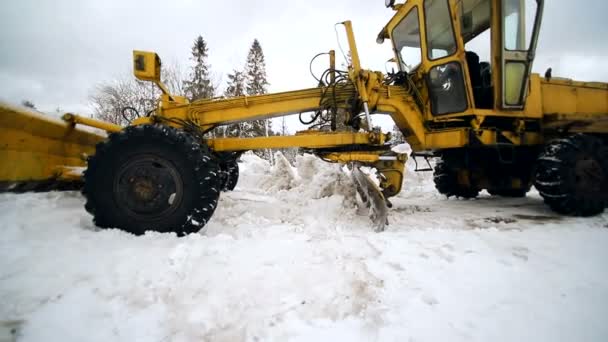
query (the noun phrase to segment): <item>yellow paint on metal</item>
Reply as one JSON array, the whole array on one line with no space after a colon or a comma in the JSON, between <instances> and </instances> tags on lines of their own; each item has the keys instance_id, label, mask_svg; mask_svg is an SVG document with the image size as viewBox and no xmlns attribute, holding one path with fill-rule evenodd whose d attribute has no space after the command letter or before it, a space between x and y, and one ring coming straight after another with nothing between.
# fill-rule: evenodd
<instances>
[{"instance_id":1,"label":"yellow paint on metal","mask_svg":"<svg viewBox=\"0 0 608 342\"><path fill-rule=\"evenodd\" d=\"M159 56L153 52L141 51L133 50L133 66L134 76L139 79L145 81L150 81L156 84L165 96L172 97L167 87L161 81L161 61Z\"/></svg>"},{"instance_id":2,"label":"yellow paint on metal","mask_svg":"<svg viewBox=\"0 0 608 342\"><path fill-rule=\"evenodd\" d=\"M144 81L159 82L161 75L161 61L159 57L156 53L152 52L133 50L133 66L134 76L138 79Z\"/></svg>"},{"instance_id":3,"label":"yellow paint on metal","mask_svg":"<svg viewBox=\"0 0 608 342\"><path fill-rule=\"evenodd\" d=\"M572 119L576 120L576 116L580 117L585 116L589 118L606 118L608 115L608 84L602 83L590 83L580 82L564 79L553 79L549 80L542 79L541 83L542 101L543 112L547 115L559 115L551 119L563 119L567 120L569 115L573 115Z\"/></svg>"},{"instance_id":4,"label":"yellow paint on metal","mask_svg":"<svg viewBox=\"0 0 608 342\"><path fill-rule=\"evenodd\" d=\"M454 130L449 130L429 133L425 135L425 139L424 143L425 149L439 149L452 148L465 146L469 143L468 136L468 129L452 129Z\"/></svg>"},{"instance_id":5,"label":"yellow paint on metal","mask_svg":"<svg viewBox=\"0 0 608 342\"><path fill-rule=\"evenodd\" d=\"M438 149L457 148L470 145L475 146L494 146L500 141L508 140L515 146L526 146L539 145L544 143L544 136L539 132L524 132L520 133L509 131L500 131L500 133L492 129L484 129L474 130L467 128L455 129L439 131L426 134L425 148L430 149Z\"/></svg>"},{"instance_id":6,"label":"yellow paint on metal","mask_svg":"<svg viewBox=\"0 0 608 342\"><path fill-rule=\"evenodd\" d=\"M152 124L155 123L154 118L152 117L141 117L132 121L131 124L133 126L148 124Z\"/></svg>"},{"instance_id":7,"label":"yellow paint on metal","mask_svg":"<svg viewBox=\"0 0 608 342\"><path fill-rule=\"evenodd\" d=\"M79 129L70 124L54 118L22 108L13 106L5 103L0 103L0 181L7 182L37 181L57 178L61 175L63 167L85 167L85 162L84 158L95 153L95 145L104 139L103 136Z\"/></svg>"},{"instance_id":8,"label":"yellow paint on metal","mask_svg":"<svg viewBox=\"0 0 608 342\"><path fill-rule=\"evenodd\" d=\"M380 186L383 190L383 193L386 198L394 196L400 192L402 188L405 171L405 163L407 159L407 155L399 155L397 160L382 160L375 162L372 166L377 169L382 176L380 180Z\"/></svg>"},{"instance_id":9,"label":"yellow paint on metal","mask_svg":"<svg viewBox=\"0 0 608 342\"><path fill-rule=\"evenodd\" d=\"M387 87L387 94L390 89L395 89L390 93L394 94L390 97L379 97L377 101L377 110L380 112L389 113L396 125L400 128L407 140L414 150L419 150L425 148L425 138L426 130L420 113L412 100L408 100L404 97L398 97L395 93L396 87Z\"/></svg>"},{"instance_id":10,"label":"yellow paint on metal","mask_svg":"<svg viewBox=\"0 0 608 342\"><path fill-rule=\"evenodd\" d=\"M373 134L367 133L325 133L320 132L313 134L303 134L292 136L277 136L265 137L243 138L219 138L207 140L209 147L215 151L242 151L259 149L274 148L303 147L301 148L325 148L348 145L374 145L377 138Z\"/></svg>"},{"instance_id":11,"label":"yellow paint on metal","mask_svg":"<svg viewBox=\"0 0 608 342\"><path fill-rule=\"evenodd\" d=\"M107 132L118 132L122 130L122 126L103 121L85 117L70 113L65 113L62 118L63 120L72 124L79 124L96 128L101 129Z\"/></svg>"},{"instance_id":12,"label":"yellow paint on metal","mask_svg":"<svg viewBox=\"0 0 608 342\"><path fill-rule=\"evenodd\" d=\"M356 81L357 88L360 98L362 102L368 102L368 93L366 87L366 81L363 76L357 47L353 29L351 21L346 21L342 23L345 27L350 50L350 57L352 65L352 68L350 68L351 78Z\"/></svg>"},{"instance_id":13,"label":"yellow paint on metal","mask_svg":"<svg viewBox=\"0 0 608 342\"><path fill-rule=\"evenodd\" d=\"M380 155L381 152L330 152L332 153L323 154L323 159L335 162L344 164L352 162L373 163L379 161Z\"/></svg>"},{"instance_id":14,"label":"yellow paint on metal","mask_svg":"<svg viewBox=\"0 0 608 342\"><path fill-rule=\"evenodd\" d=\"M322 94L322 88L311 88L302 90L254 96L246 96L224 99L199 100L189 104L177 104L163 103L161 116L190 120L200 125L226 124L235 122L275 117L318 110L321 106L320 102ZM336 97L338 101L344 102L357 94L353 86L345 86L336 88Z\"/></svg>"}]
</instances>

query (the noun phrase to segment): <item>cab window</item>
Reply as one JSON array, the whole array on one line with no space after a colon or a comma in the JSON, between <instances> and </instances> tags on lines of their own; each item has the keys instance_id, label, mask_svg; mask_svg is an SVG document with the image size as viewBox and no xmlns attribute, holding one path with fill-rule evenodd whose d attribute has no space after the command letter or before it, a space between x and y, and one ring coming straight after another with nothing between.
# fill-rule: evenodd
<instances>
[{"instance_id":1,"label":"cab window","mask_svg":"<svg viewBox=\"0 0 608 342\"><path fill-rule=\"evenodd\" d=\"M393 30L392 35L396 52L399 58L400 70L408 72L416 68L421 63L422 53L420 37L420 31L418 11L417 7L414 7L401 21Z\"/></svg>"},{"instance_id":2,"label":"cab window","mask_svg":"<svg viewBox=\"0 0 608 342\"><path fill-rule=\"evenodd\" d=\"M461 112L467 109L468 106L462 66L459 62L448 62L437 65L433 65L430 69L427 76L427 82L429 89L429 95L431 107L431 113L435 116ZM457 47L452 22L448 0L424 0L424 6L427 53L428 59L431 61L439 60L443 58L451 56L457 51Z\"/></svg>"},{"instance_id":3,"label":"cab window","mask_svg":"<svg viewBox=\"0 0 608 342\"><path fill-rule=\"evenodd\" d=\"M424 3L424 11L426 19L426 36L428 52L428 60L434 60L449 56L455 53L457 48L455 40L453 27L448 5L448 0L426 0Z\"/></svg>"},{"instance_id":4,"label":"cab window","mask_svg":"<svg viewBox=\"0 0 608 342\"><path fill-rule=\"evenodd\" d=\"M528 51L531 47L537 12L537 4L535 0L503 0L503 42L504 50L503 103L506 107L518 108L524 105L531 63L528 59ZM518 55L510 51L519 51Z\"/></svg>"}]
</instances>

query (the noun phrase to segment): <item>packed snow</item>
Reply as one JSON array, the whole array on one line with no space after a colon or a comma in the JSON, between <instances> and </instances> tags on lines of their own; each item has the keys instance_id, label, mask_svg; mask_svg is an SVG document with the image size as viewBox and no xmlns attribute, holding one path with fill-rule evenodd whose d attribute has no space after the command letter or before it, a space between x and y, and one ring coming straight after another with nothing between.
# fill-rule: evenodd
<instances>
[{"instance_id":1,"label":"packed snow","mask_svg":"<svg viewBox=\"0 0 608 342\"><path fill-rule=\"evenodd\" d=\"M148 233L140 238L118 230L98 230L83 208L83 197L77 192L0 194L0 318L3 326L17 326L18 341L556 341L608 341L608 271L608 214L592 218L560 217L549 211L535 191L524 199L495 198L485 194L475 200L447 199L434 191L430 173L407 174L403 192L393 200L387 231L374 234L364 210L358 208L354 188L346 170L307 155L298 157L295 167L278 160L275 168L253 155L243 155L240 180L234 192L223 193L218 210L202 232L181 238L171 234Z\"/></svg>"}]
</instances>

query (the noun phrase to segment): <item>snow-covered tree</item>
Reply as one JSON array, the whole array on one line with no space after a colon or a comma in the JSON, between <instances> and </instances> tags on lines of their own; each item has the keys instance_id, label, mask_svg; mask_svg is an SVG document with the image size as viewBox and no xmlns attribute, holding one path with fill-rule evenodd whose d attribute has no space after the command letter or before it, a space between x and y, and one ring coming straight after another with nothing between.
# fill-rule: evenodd
<instances>
[{"instance_id":1,"label":"snow-covered tree","mask_svg":"<svg viewBox=\"0 0 608 342\"><path fill-rule=\"evenodd\" d=\"M225 97L235 97L244 96L246 92L245 77L243 71L233 70L233 72L227 75L228 83L225 91L224 92Z\"/></svg>"},{"instance_id":2,"label":"snow-covered tree","mask_svg":"<svg viewBox=\"0 0 608 342\"><path fill-rule=\"evenodd\" d=\"M184 91L187 97L192 101L203 99L212 98L215 94L215 88L210 78L210 66L207 61L208 57L208 48L206 43L202 36L199 35L195 40L191 53L192 53L191 60L195 63L191 68L189 79L184 82Z\"/></svg>"},{"instance_id":3,"label":"snow-covered tree","mask_svg":"<svg viewBox=\"0 0 608 342\"><path fill-rule=\"evenodd\" d=\"M254 95L265 94L267 91L268 82L265 67L265 60L261 45L257 39L255 39L248 53L246 65L246 75L247 79L246 90L248 95Z\"/></svg>"},{"instance_id":4,"label":"snow-covered tree","mask_svg":"<svg viewBox=\"0 0 608 342\"><path fill-rule=\"evenodd\" d=\"M227 75L228 81L227 86L224 92L224 96L228 98L235 97L243 96L246 94L245 75L242 71L233 70L233 72ZM242 137L250 124L251 123L242 122L228 125L224 127L223 135L229 137Z\"/></svg>"},{"instance_id":5,"label":"snow-covered tree","mask_svg":"<svg viewBox=\"0 0 608 342\"><path fill-rule=\"evenodd\" d=\"M267 87L269 84L266 73L265 60L261 45L257 39L255 39L250 49L248 54L245 68L246 86L246 91L247 95L259 95L267 93ZM271 129L271 124L270 120L257 120L252 122L252 130L250 133L251 136L265 136Z\"/></svg>"},{"instance_id":6,"label":"snow-covered tree","mask_svg":"<svg viewBox=\"0 0 608 342\"><path fill-rule=\"evenodd\" d=\"M259 95L267 93L267 87L269 83L267 80L265 60L261 45L257 39L254 40L248 54L245 68L246 86L246 91L247 95ZM250 136L268 136L271 131L271 121L267 119L251 121L251 129L249 133ZM265 153L259 153L272 162L272 155L270 151L265 151Z\"/></svg>"}]
</instances>

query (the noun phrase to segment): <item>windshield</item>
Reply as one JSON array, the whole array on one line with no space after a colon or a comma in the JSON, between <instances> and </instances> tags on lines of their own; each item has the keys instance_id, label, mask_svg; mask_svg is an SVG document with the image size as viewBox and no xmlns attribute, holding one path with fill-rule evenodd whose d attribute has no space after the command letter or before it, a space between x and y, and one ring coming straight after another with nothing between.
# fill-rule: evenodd
<instances>
[{"instance_id":1,"label":"windshield","mask_svg":"<svg viewBox=\"0 0 608 342\"><path fill-rule=\"evenodd\" d=\"M453 54L456 50L456 44L447 0L425 0L424 4L424 8L426 19L426 38L428 54L428 58L431 60L439 59Z\"/></svg>"},{"instance_id":2,"label":"windshield","mask_svg":"<svg viewBox=\"0 0 608 342\"><path fill-rule=\"evenodd\" d=\"M420 30L418 14L418 10L415 6L401 21L393 30L392 35L394 46L399 59L400 69L403 71L410 71L416 68L421 62L421 55Z\"/></svg>"}]
</instances>

